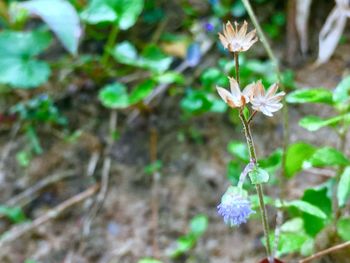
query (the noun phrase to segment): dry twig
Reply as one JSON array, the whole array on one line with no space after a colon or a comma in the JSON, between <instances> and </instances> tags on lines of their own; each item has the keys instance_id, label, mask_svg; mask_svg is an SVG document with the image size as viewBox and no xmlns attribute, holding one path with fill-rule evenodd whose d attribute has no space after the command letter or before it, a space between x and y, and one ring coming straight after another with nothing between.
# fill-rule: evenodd
<instances>
[{"instance_id":1,"label":"dry twig","mask_svg":"<svg viewBox=\"0 0 350 263\"><path fill-rule=\"evenodd\" d=\"M347 241L347 242L340 244L334 246L321 251L316 253L313 255L304 259L300 260L299 263L304 263L311 262L311 261L322 257L328 254L345 248L350 247L350 241Z\"/></svg>"},{"instance_id":2,"label":"dry twig","mask_svg":"<svg viewBox=\"0 0 350 263\"><path fill-rule=\"evenodd\" d=\"M63 212L67 209L91 196L98 190L99 186L97 184L92 186L86 190L78 194L63 202L43 215L31 222L20 225L17 225L13 227L8 231L4 234L0 240L0 248L11 242L12 242L19 238L25 234L30 232L42 225L53 219L57 218Z\"/></svg>"}]
</instances>

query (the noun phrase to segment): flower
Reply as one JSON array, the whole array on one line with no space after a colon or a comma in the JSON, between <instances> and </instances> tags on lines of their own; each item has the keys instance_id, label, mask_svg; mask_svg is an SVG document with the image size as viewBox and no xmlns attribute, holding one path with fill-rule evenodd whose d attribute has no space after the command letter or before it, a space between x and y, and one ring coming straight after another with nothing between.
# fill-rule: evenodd
<instances>
[{"instance_id":1,"label":"flower","mask_svg":"<svg viewBox=\"0 0 350 263\"><path fill-rule=\"evenodd\" d=\"M273 114L272 113L277 111L281 109L283 105L280 102L282 98L285 94L285 92L280 92L276 94L276 92L278 88L278 84L275 84L277 83L271 85L266 93L263 85L260 80L259 83L258 81L254 86L253 91L253 95L251 99L252 108L257 111L259 111L268 116L273 116Z\"/></svg>"},{"instance_id":2,"label":"flower","mask_svg":"<svg viewBox=\"0 0 350 263\"><path fill-rule=\"evenodd\" d=\"M232 25L229 21L223 27L223 34L219 33L219 38L221 42L225 49L227 49L231 52L240 52L247 51L258 39L256 35L256 30L251 31L247 35L247 29L248 25L246 21L244 21L244 22L240 29L238 27L238 23L235 22L235 30Z\"/></svg>"},{"instance_id":3,"label":"flower","mask_svg":"<svg viewBox=\"0 0 350 263\"><path fill-rule=\"evenodd\" d=\"M221 202L217 207L219 216L220 214L223 218L225 223L231 226L238 225L245 223L251 214L256 212L251 209L250 202L246 197L247 195L244 190L238 187L230 186L222 197Z\"/></svg>"},{"instance_id":4,"label":"flower","mask_svg":"<svg viewBox=\"0 0 350 263\"><path fill-rule=\"evenodd\" d=\"M230 82L230 88L231 92L223 88L218 86L216 87L217 91L220 96L230 107L235 108L244 106L245 104L249 102L251 97L252 97L253 88L254 84L253 85L251 84L245 87L245 88L242 93L237 82L234 78L228 77L228 78Z\"/></svg>"}]
</instances>

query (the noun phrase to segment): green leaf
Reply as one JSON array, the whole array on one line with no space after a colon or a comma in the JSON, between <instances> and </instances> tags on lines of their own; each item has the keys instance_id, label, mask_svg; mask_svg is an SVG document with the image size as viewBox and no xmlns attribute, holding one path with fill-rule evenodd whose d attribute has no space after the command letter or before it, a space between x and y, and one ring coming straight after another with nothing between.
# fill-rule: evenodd
<instances>
[{"instance_id":1,"label":"green leaf","mask_svg":"<svg viewBox=\"0 0 350 263\"><path fill-rule=\"evenodd\" d=\"M117 44L112 52L112 54L117 61L124 64L138 66L139 64L138 60L139 60L136 48L129 42L128 41L124 41L124 42Z\"/></svg>"},{"instance_id":2,"label":"green leaf","mask_svg":"<svg viewBox=\"0 0 350 263\"><path fill-rule=\"evenodd\" d=\"M161 261L151 258L144 258L142 259L141 259L137 262L140 263L162 263Z\"/></svg>"},{"instance_id":3,"label":"green leaf","mask_svg":"<svg viewBox=\"0 0 350 263\"><path fill-rule=\"evenodd\" d=\"M153 90L155 86L155 83L151 80L145 80L145 81L137 85L135 89L130 93L129 98L129 104L131 105L139 102L148 96Z\"/></svg>"},{"instance_id":4,"label":"green leaf","mask_svg":"<svg viewBox=\"0 0 350 263\"><path fill-rule=\"evenodd\" d=\"M327 126L331 126L338 123L339 122L345 117L341 116L337 116L332 118L326 119L322 119L317 116L306 116L299 121L299 125L304 128L310 131L316 131L321 128Z\"/></svg>"},{"instance_id":5,"label":"green leaf","mask_svg":"<svg viewBox=\"0 0 350 263\"><path fill-rule=\"evenodd\" d=\"M204 233L207 229L208 225L208 220L207 216L203 215L198 215L193 218L192 219L190 223L190 233L196 235L194 236L199 237L204 234Z\"/></svg>"},{"instance_id":6,"label":"green leaf","mask_svg":"<svg viewBox=\"0 0 350 263\"><path fill-rule=\"evenodd\" d=\"M230 141L227 147L228 152L239 159L245 162L249 162L249 154L247 145L238 141Z\"/></svg>"},{"instance_id":7,"label":"green leaf","mask_svg":"<svg viewBox=\"0 0 350 263\"><path fill-rule=\"evenodd\" d=\"M39 54L48 47L51 41L51 38L48 32L35 31L33 32L20 32L4 31L0 33L0 83L7 84L15 87L24 88L32 88L40 85L47 81L50 74L50 69L47 63L33 59L35 58L33 57Z\"/></svg>"},{"instance_id":8,"label":"green leaf","mask_svg":"<svg viewBox=\"0 0 350 263\"><path fill-rule=\"evenodd\" d=\"M315 147L311 145L302 142L298 142L290 145L289 146L286 153L286 160L285 169L286 175L288 178L292 178L295 174L302 170L303 162L311 157L315 151Z\"/></svg>"},{"instance_id":9,"label":"green leaf","mask_svg":"<svg viewBox=\"0 0 350 263\"><path fill-rule=\"evenodd\" d=\"M20 207L9 207L2 205L0 205L0 215L3 215L7 217L14 223L20 223L26 221L27 219L25 215Z\"/></svg>"},{"instance_id":10,"label":"green leaf","mask_svg":"<svg viewBox=\"0 0 350 263\"><path fill-rule=\"evenodd\" d=\"M64 0L31 0L29 1L21 2L20 5L30 12L33 15L41 17L50 28L57 36L64 46L71 54L76 55L78 49L79 39L81 35L82 30L80 26L79 17L75 9L68 1Z\"/></svg>"},{"instance_id":11,"label":"green leaf","mask_svg":"<svg viewBox=\"0 0 350 263\"><path fill-rule=\"evenodd\" d=\"M322 210L315 206L307 202L300 200L292 200L294 201L284 202L283 204L284 206L289 207L294 207L301 211L317 217L322 219L326 219L327 217L327 216Z\"/></svg>"},{"instance_id":12,"label":"green leaf","mask_svg":"<svg viewBox=\"0 0 350 263\"><path fill-rule=\"evenodd\" d=\"M162 168L162 161L160 160L158 160L148 165L144 168L144 172L149 175L150 175L158 171Z\"/></svg>"},{"instance_id":13,"label":"green leaf","mask_svg":"<svg viewBox=\"0 0 350 263\"><path fill-rule=\"evenodd\" d=\"M173 60L172 57L166 56L157 45L148 45L143 51L141 55L140 62L139 62L142 67L149 69L154 72L161 73L167 70L170 66Z\"/></svg>"},{"instance_id":14,"label":"green leaf","mask_svg":"<svg viewBox=\"0 0 350 263\"><path fill-rule=\"evenodd\" d=\"M257 167L254 170L249 173L249 176L251 180L252 185L253 184L258 184L267 183L269 179L269 175L267 171L261 168Z\"/></svg>"},{"instance_id":15,"label":"green leaf","mask_svg":"<svg viewBox=\"0 0 350 263\"><path fill-rule=\"evenodd\" d=\"M129 99L126 88L123 84L118 83L114 83L106 86L100 90L99 95L99 99L104 106L108 108L114 109L123 108L130 106L129 101Z\"/></svg>"},{"instance_id":16,"label":"green leaf","mask_svg":"<svg viewBox=\"0 0 350 263\"><path fill-rule=\"evenodd\" d=\"M335 149L331 147L322 147L324 148L317 149L310 158L307 162L307 164L309 164L314 167L334 166L335 165L345 165L349 164L349 161L344 154Z\"/></svg>"},{"instance_id":17,"label":"green leaf","mask_svg":"<svg viewBox=\"0 0 350 263\"><path fill-rule=\"evenodd\" d=\"M96 24L104 22L108 22L116 24L120 29L125 30L129 29L131 27L136 23L137 19L141 13L144 5L144 0L92 0L87 7L81 14L83 20L91 24Z\"/></svg>"},{"instance_id":18,"label":"green leaf","mask_svg":"<svg viewBox=\"0 0 350 263\"><path fill-rule=\"evenodd\" d=\"M349 101L350 91L350 76L348 76L345 78L339 83L334 91L333 95L333 99L336 103L340 104L345 103L348 101Z\"/></svg>"},{"instance_id":19,"label":"green leaf","mask_svg":"<svg viewBox=\"0 0 350 263\"><path fill-rule=\"evenodd\" d=\"M331 91L327 89L321 88L316 88L312 89L307 89L297 90L290 93L286 96L286 101L290 103L323 103L331 105L333 104L333 95Z\"/></svg>"},{"instance_id":20,"label":"green leaf","mask_svg":"<svg viewBox=\"0 0 350 263\"><path fill-rule=\"evenodd\" d=\"M321 210L326 214L329 219L332 214L332 202L329 195L329 188L324 186L317 189L311 188L306 190L303 195L302 200L311 204L317 207ZM308 213L302 213L302 217L304 221L304 226L306 233L314 237L325 227L328 222L327 220L311 215Z\"/></svg>"},{"instance_id":21,"label":"green leaf","mask_svg":"<svg viewBox=\"0 0 350 263\"><path fill-rule=\"evenodd\" d=\"M339 235L342 239L346 241L350 241L350 217L345 217L347 218L342 218L338 220L337 225L337 231Z\"/></svg>"},{"instance_id":22,"label":"green leaf","mask_svg":"<svg viewBox=\"0 0 350 263\"><path fill-rule=\"evenodd\" d=\"M342 174L341 174L339 183L338 184L337 194L338 202L339 206L341 207L345 206L346 203L350 195L350 167L346 167Z\"/></svg>"},{"instance_id":23,"label":"green leaf","mask_svg":"<svg viewBox=\"0 0 350 263\"><path fill-rule=\"evenodd\" d=\"M119 62L127 65L139 67L149 69L156 73L161 73L167 70L172 62L172 58L164 54L158 47L154 45L150 45L146 47L142 53L142 55L138 55L136 48L129 42L125 41L116 45L112 52L113 57Z\"/></svg>"},{"instance_id":24,"label":"green leaf","mask_svg":"<svg viewBox=\"0 0 350 263\"><path fill-rule=\"evenodd\" d=\"M278 245L278 255L276 256L281 256L287 254L298 252L300 253L305 243L312 241L312 238L310 237L306 234L301 231L297 232L282 232L280 235L280 239Z\"/></svg>"},{"instance_id":25,"label":"green leaf","mask_svg":"<svg viewBox=\"0 0 350 263\"><path fill-rule=\"evenodd\" d=\"M166 84L177 83L181 84L184 83L184 79L183 75L177 72L171 71L169 71L154 77L153 79L158 82L162 84Z\"/></svg>"}]
</instances>

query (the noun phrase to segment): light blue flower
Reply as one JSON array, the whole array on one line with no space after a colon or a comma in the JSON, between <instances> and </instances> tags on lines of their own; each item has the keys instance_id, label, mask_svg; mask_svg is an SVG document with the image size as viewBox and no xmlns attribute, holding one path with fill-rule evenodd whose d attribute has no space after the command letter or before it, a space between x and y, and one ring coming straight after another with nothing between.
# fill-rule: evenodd
<instances>
[{"instance_id":1,"label":"light blue flower","mask_svg":"<svg viewBox=\"0 0 350 263\"><path fill-rule=\"evenodd\" d=\"M219 216L220 214L223 218L225 223L231 226L237 226L243 223L245 223L251 214L256 213L251 208L250 202L247 198L247 192L242 189L238 187L230 186L222 197L221 202L217 207Z\"/></svg>"}]
</instances>

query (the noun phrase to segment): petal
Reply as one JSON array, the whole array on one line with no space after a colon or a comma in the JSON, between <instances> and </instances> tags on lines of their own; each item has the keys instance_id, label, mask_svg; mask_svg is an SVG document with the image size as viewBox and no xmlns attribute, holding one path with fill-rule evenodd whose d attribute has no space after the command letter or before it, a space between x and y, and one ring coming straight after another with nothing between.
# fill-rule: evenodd
<instances>
[{"instance_id":1,"label":"petal","mask_svg":"<svg viewBox=\"0 0 350 263\"><path fill-rule=\"evenodd\" d=\"M260 107L260 111L265 115L270 117L274 116L273 115L269 109L265 106L261 106L263 107Z\"/></svg>"},{"instance_id":2,"label":"petal","mask_svg":"<svg viewBox=\"0 0 350 263\"><path fill-rule=\"evenodd\" d=\"M276 83L275 83L271 85L268 90L266 94L266 97L272 97L276 92L278 88L278 84Z\"/></svg>"},{"instance_id":3,"label":"petal","mask_svg":"<svg viewBox=\"0 0 350 263\"><path fill-rule=\"evenodd\" d=\"M267 109L271 112L275 112L281 109L283 106L281 103L275 103L271 104L267 104L266 106L266 110Z\"/></svg>"},{"instance_id":4,"label":"petal","mask_svg":"<svg viewBox=\"0 0 350 263\"><path fill-rule=\"evenodd\" d=\"M231 23L228 21L226 24L226 36L229 40L230 41L236 36L236 32Z\"/></svg>"},{"instance_id":5,"label":"petal","mask_svg":"<svg viewBox=\"0 0 350 263\"><path fill-rule=\"evenodd\" d=\"M251 31L246 35L245 36L244 40L248 42L253 41L254 41L254 44L258 39L258 37L256 35L256 29L255 29Z\"/></svg>"},{"instance_id":6,"label":"petal","mask_svg":"<svg viewBox=\"0 0 350 263\"><path fill-rule=\"evenodd\" d=\"M238 37L243 39L247 32L248 23L245 21L244 22L237 34L238 36Z\"/></svg>"},{"instance_id":7,"label":"petal","mask_svg":"<svg viewBox=\"0 0 350 263\"><path fill-rule=\"evenodd\" d=\"M254 91L254 96L258 96L263 97L265 96L265 90L263 85L260 79L256 84L256 87Z\"/></svg>"},{"instance_id":8,"label":"petal","mask_svg":"<svg viewBox=\"0 0 350 263\"><path fill-rule=\"evenodd\" d=\"M226 37L220 33L218 33L219 37L219 38L221 42L225 49L226 48L227 50L229 43Z\"/></svg>"},{"instance_id":9,"label":"petal","mask_svg":"<svg viewBox=\"0 0 350 263\"><path fill-rule=\"evenodd\" d=\"M233 78L232 77L228 77L230 84L231 93L233 97L237 100L241 100L240 99L242 95L241 91L240 90L238 82Z\"/></svg>"},{"instance_id":10,"label":"petal","mask_svg":"<svg viewBox=\"0 0 350 263\"><path fill-rule=\"evenodd\" d=\"M243 95L248 97L249 99L249 101L253 98L256 87L256 83L252 83L248 85L244 88L244 89L242 93L243 93Z\"/></svg>"},{"instance_id":11,"label":"petal","mask_svg":"<svg viewBox=\"0 0 350 263\"><path fill-rule=\"evenodd\" d=\"M224 101L226 103L231 107L239 107L239 104L238 106L236 102L235 104L235 99L229 91L221 87L219 87L217 86L216 88L219 95Z\"/></svg>"}]
</instances>

